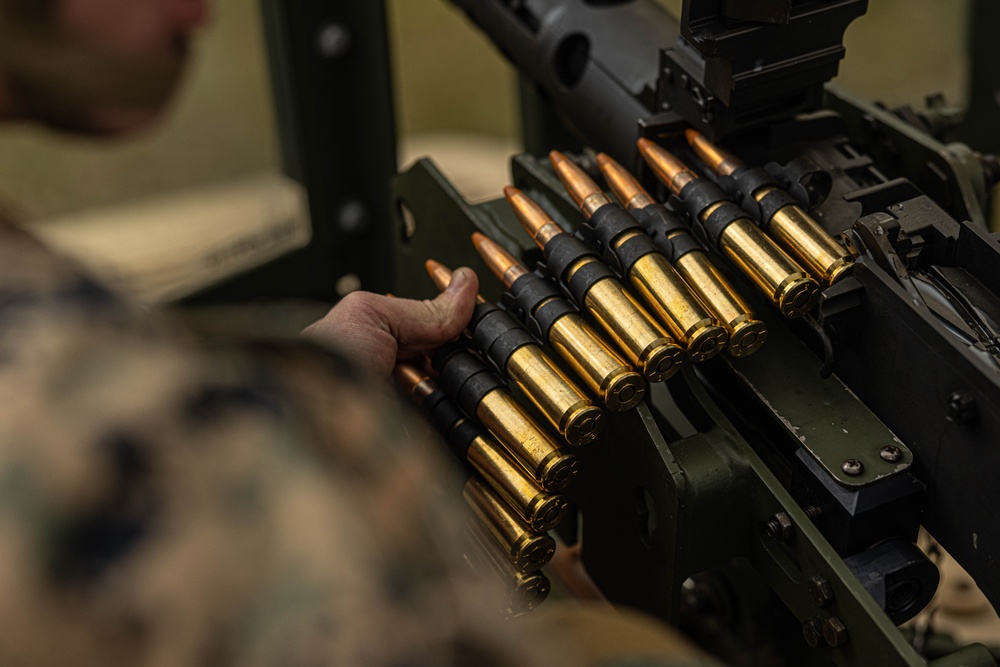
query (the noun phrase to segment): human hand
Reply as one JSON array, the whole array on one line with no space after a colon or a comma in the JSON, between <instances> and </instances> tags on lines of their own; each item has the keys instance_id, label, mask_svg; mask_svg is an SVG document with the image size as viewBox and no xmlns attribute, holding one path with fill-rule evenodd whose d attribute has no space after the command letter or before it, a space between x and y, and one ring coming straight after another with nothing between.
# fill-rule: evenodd
<instances>
[{"instance_id":1,"label":"human hand","mask_svg":"<svg viewBox=\"0 0 1000 667\"><path fill-rule=\"evenodd\" d=\"M421 353L435 349L458 336L470 321L478 292L478 277L470 268L462 268L455 271L447 288L432 300L415 300L389 297L366 292L355 292L346 296L322 319L306 328L300 335L307 340L338 349L359 365L386 379L390 376L397 360L412 359Z\"/></svg>"}]
</instances>

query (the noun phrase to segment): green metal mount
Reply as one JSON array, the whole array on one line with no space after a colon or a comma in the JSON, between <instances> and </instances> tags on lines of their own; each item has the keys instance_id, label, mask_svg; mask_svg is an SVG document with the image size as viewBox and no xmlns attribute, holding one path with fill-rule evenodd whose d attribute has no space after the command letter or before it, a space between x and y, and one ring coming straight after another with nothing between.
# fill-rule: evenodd
<instances>
[{"instance_id":1,"label":"green metal mount","mask_svg":"<svg viewBox=\"0 0 1000 667\"><path fill-rule=\"evenodd\" d=\"M611 601L645 610L671 621L680 621L683 587L693 575L737 561L746 562L800 624L789 639L798 664L917 666L926 664L872 598L766 462L774 453L760 452L743 437L703 385L699 371L690 368L669 383L669 391L652 391L653 401L629 412L609 414L605 433L597 442L579 450L584 470L573 492L584 517L583 559L589 573ZM819 379L819 361L778 321L764 350L746 360L708 362L738 374L769 400L773 417L844 486L863 486L907 468L913 457L840 381ZM485 233L528 262L538 255L502 199L470 206L429 160L421 160L393 182L393 201L406 206L415 221L411 223L396 205L397 295L425 297L434 293L421 265L430 256L449 265L469 265L481 272L483 296L496 301L501 289L481 265L468 237L474 229ZM513 159L513 182L541 202L555 218L571 227L578 214L550 171L528 155ZM996 664L987 649L974 645L932 664L980 667ZM693 406L709 418L693 434L691 425L674 426L666 416ZM846 479L839 465L848 456L864 460L866 474ZM829 601L819 607L808 581L819 576L829 583ZM879 449L889 444L900 448L904 456L893 465L879 459ZM820 628L820 647L811 649L800 635L808 627ZM778 534L765 528L778 514L788 523ZM422 224L434 225L435 235L422 233ZM669 442L664 433L685 433ZM830 643L821 633L830 625Z\"/></svg>"}]
</instances>

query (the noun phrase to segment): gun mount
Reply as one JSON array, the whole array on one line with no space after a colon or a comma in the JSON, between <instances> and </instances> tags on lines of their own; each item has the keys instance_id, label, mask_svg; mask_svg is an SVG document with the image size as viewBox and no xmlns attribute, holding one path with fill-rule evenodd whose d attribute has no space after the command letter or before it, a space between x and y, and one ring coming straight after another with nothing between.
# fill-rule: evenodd
<instances>
[{"instance_id":1,"label":"gun mount","mask_svg":"<svg viewBox=\"0 0 1000 667\"><path fill-rule=\"evenodd\" d=\"M943 142L917 114L897 113L860 101L824 83L837 72L845 27L867 9L866 0L686 0L679 21L650 0L453 0L512 62L522 77L526 153L511 161L512 183L541 205L560 226L574 232L584 223L579 209L543 156L560 148L600 183L594 151L607 153L636 175L655 200L682 214L682 203L656 181L636 150L636 139L647 139L698 165L682 134L692 126L750 165L761 167L854 257L854 274L825 288L810 315L793 321L781 315L720 252L708 253L769 330L766 346L742 359L721 354L649 389L647 401L634 410L608 414L604 436L578 452L583 473L567 494L584 518L583 563L608 598L664 617L731 659L769 645L789 664L927 665L897 626L927 604L937 585L937 569L912 545L922 525L971 573L996 608L1000 608L1000 488L991 477L1000 464L1000 304L1000 244L984 225L996 159L961 144ZM482 232L531 268L541 257L502 199L470 205L426 159L393 179L389 201L369 204L384 215L367 235L331 234L347 245L377 242L384 271L365 283L406 297L432 294L421 265L429 257L489 274L467 238ZM361 91L358 77L338 78L345 62L319 63L290 36L314 34L330 8L267 0L288 129L286 154L297 157L317 210L333 228L344 183L384 178L393 150L382 140L364 166L329 187L322 176L337 172L335 153L359 157L349 128L340 137L322 115L343 116L328 93L335 84ZM385 36L382 11L332 3L344 24ZM932 665L994 665L993 656L979 645L938 658ZM386 77L386 63L366 46L359 53ZM498 283L484 279L483 296L501 301ZM404 209L420 222L417 234L406 224ZM691 228L705 240L704 226L692 220Z\"/></svg>"}]
</instances>

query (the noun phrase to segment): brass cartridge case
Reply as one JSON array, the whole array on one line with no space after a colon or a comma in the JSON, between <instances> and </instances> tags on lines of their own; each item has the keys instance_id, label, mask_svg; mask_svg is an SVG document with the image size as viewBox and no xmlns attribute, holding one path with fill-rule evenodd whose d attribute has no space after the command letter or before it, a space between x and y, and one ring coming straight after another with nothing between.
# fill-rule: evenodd
<instances>
[{"instance_id":1,"label":"brass cartridge case","mask_svg":"<svg viewBox=\"0 0 1000 667\"><path fill-rule=\"evenodd\" d=\"M605 279L597 282L587 291L583 305L626 355L642 372L646 379L652 382L664 381L676 373L681 367L685 356L682 349L616 280ZM574 272L592 261L599 261L592 257L585 257L570 269L568 280Z\"/></svg>"},{"instance_id":2,"label":"brass cartridge case","mask_svg":"<svg viewBox=\"0 0 1000 667\"><path fill-rule=\"evenodd\" d=\"M560 318L553 324L549 334L549 343L585 382L590 390L599 396L610 410L618 412L634 408L646 394L646 382L620 356L606 345L596 332L577 315L567 315Z\"/></svg>"},{"instance_id":3,"label":"brass cartridge case","mask_svg":"<svg viewBox=\"0 0 1000 667\"><path fill-rule=\"evenodd\" d=\"M467 461L483 478L528 524L536 532L546 532L559 524L569 509L568 501L562 496L545 493L539 487L504 450L499 443L484 437L477 437L471 444L467 453Z\"/></svg>"},{"instance_id":4,"label":"brass cartridge case","mask_svg":"<svg viewBox=\"0 0 1000 667\"><path fill-rule=\"evenodd\" d=\"M757 287L775 304L786 318L802 317L812 306L818 297L819 287L789 256L776 245L748 218L739 218L727 224L718 237L718 249L752 280ZM687 186L698 180L698 176L665 149L644 138L638 141L639 150L658 178L680 197ZM729 201L720 194L719 201L699 212L700 222L705 223L714 211Z\"/></svg>"},{"instance_id":5,"label":"brass cartridge case","mask_svg":"<svg viewBox=\"0 0 1000 667\"><path fill-rule=\"evenodd\" d=\"M622 411L630 409L639 403L645 395L646 387L645 381L579 316L571 312L557 318L546 331L542 331L551 345L593 394L599 396L606 406L613 411ZM472 235L474 245L490 269L509 291L520 279L541 281L541 277L529 276L530 272L503 248L484 235L477 232ZM542 299L532 306L532 315L547 305L563 298L557 296Z\"/></svg>"},{"instance_id":6,"label":"brass cartridge case","mask_svg":"<svg viewBox=\"0 0 1000 667\"><path fill-rule=\"evenodd\" d=\"M766 224L766 229L788 253L800 261L813 277L824 286L830 286L853 272L854 264L849 252L837 243L815 220L796 204L790 204L779 209ZM774 187L762 187L752 194L759 201L772 191Z\"/></svg>"},{"instance_id":7,"label":"brass cartridge case","mask_svg":"<svg viewBox=\"0 0 1000 667\"><path fill-rule=\"evenodd\" d=\"M467 538L470 544L473 568L477 571L482 567L486 575L492 577L497 583L511 612L515 615L536 608L547 598L551 590L551 583L541 571L527 572L518 571L512 564L508 555L487 532L476 519L470 519L465 526Z\"/></svg>"},{"instance_id":8,"label":"brass cartridge case","mask_svg":"<svg viewBox=\"0 0 1000 667\"><path fill-rule=\"evenodd\" d=\"M481 427L463 416L456 406L437 388L436 383L412 365L401 362L394 371L400 384L420 407L427 409L426 401L436 394L440 397L428 415L451 444L451 451L474 470L536 531L544 532L556 527L568 511L568 502L564 497L543 492L540 487L511 457L502 446ZM466 440L466 434L472 434L471 440ZM441 405L444 400L448 406Z\"/></svg>"},{"instance_id":9,"label":"brass cartridge case","mask_svg":"<svg viewBox=\"0 0 1000 667\"><path fill-rule=\"evenodd\" d=\"M780 208L767 220L762 221L766 232L776 239L783 249L804 266L819 283L827 287L853 272L853 262L847 250L839 245L811 216L798 205L791 203ZM687 140L698 155L713 171L721 176L730 176L738 173L744 163L725 150L713 144L696 130L688 129L685 133ZM762 202L767 195L779 189L773 185L764 185L749 193L758 202Z\"/></svg>"},{"instance_id":10,"label":"brass cartridge case","mask_svg":"<svg viewBox=\"0 0 1000 667\"><path fill-rule=\"evenodd\" d=\"M505 371L508 377L529 399L541 413L569 444L578 446L592 442L604 430L604 413L579 391L569 378L549 359L538 346L526 345L516 350L509 358Z\"/></svg>"},{"instance_id":11,"label":"brass cartridge case","mask_svg":"<svg viewBox=\"0 0 1000 667\"><path fill-rule=\"evenodd\" d=\"M703 306L692 294L673 268L639 229L638 223L611 200L584 171L560 152L552 151L549 156L558 177L585 217L593 226L594 233L607 246L607 251L622 263L620 267L623 276L638 292L645 304L652 309L666 329L686 350L690 359L697 362L711 358L725 347L727 333L714 322ZM629 241L639 244L645 254L637 259L630 257L626 248Z\"/></svg>"},{"instance_id":12,"label":"brass cartridge case","mask_svg":"<svg viewBox=\"0 0 1000 667\"><path fill-rule=\"evenodd\" d=\"M675 266L680 274L707 306L716 316L729 333L728 346L727 351L733 356L739 358L753 353L763 345L767 336L767 327L763 322L755 318L749 306L735 290L726 281L704 252L692 251L680 257Z\"/></svg>"},{"instance_id":13,"label":"brass cartridge case","mask_svg":"<svg viewBox=\"0 0 1000 667\"><path fill-rule=\"evenodd\" d=\"M650 253L637 260L628 276L630 283L643 300L659 317L660 321L685 349L690 359L695 362L701 362L713 357L725 348L728 341L727 331L715 323L711 315L692 293L678 273L661 253ZM622 243L641 232L631 232L616 241Z\"/></svg>"},{"instance_id":14,"label":"brass cartridge case","mask_svg":"<svg viewBox=\"0 0 1000 667\"><path fill-rule=\"evenodd\" d=\"M505 362L502 358L493 358L497 365L503 364L503 372L522 392L557 432L571 445L578 446L590 443L600 435L604 426L604 414L552 361L536 343L522 345L512 352ZM429 260L424 264L436 286L443 291L451 279L451 271L439 262ZM493 315L507 318L508 316L494 308ZM522 328L509 319L511 327ZM482 297L477 297L480 304L486 303Z\"/></svg>"},{"instance_id":15,"label":"brass cartridge case","mask_svg":"<svg viewBox=\"0 0 1000 667\"><path fill-rule=\"evenodd\" d=\"M576 456L562 450L537 426L505 389L495 389L484 396L477 407L476 417L505 447L513 457L545 491L553 492L566 488L579 472L579 462Z\"/></svg>"},{"instance_id":16,"label":"brass cartridge case","mask_svg":"<svg viewBox=\"0 0 1000 667\"><path fill-rule=\"evenodd\" d=\"M550 561L555 551L555 542L551 537L533 532L528 525L485 485L479 480L470 478L463 490L463 496L468 504L489 534L504 551L516 569L523 572L530 572L540 569Z\"/></svg>"},{"instance_id":17,"label":"brass cartridge case","mask_svg":"<svg viewBox=\"0 0 1000 667\"><path fill-rule=\"evenodd\" d=\"M782 250L770 241L750 219L742 218L730 223L722 233L719 239L720 250L767 295L785 317L792 318L800 317L811 309L819 295L819 286ZM709 207L703 215L706 219L714 207Z\"/></svg>"},{"instance_id":18,"label":"brass cartridge case","mask_svg":"<svg viewBox=\"0 0 1000 667\"><path fill-rule=\"evenodd\" d=\"M674 265L676 271L719 323L725 328L728 335L727 351L733 356L739 358L750 354L759 349L766 339L767 330L766 325L755 317L749 306L712 263L707 254L700 250L691 250L677 258ZM629 210L640 211L656 204L636 178L610 157L602 153L596 157L604 176L617 197ZM672 233L667 232L667 239L678 242L690 232L679 229Z\"/></svg>"}]
</instances>

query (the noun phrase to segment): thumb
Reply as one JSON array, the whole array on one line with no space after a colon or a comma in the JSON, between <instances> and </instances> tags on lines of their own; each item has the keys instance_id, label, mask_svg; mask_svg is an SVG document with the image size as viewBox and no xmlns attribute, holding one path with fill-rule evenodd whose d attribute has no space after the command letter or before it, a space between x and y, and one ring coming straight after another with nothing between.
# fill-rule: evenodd
<instances>
[{"instance_id":1,"label":"thumb","mask_svg":"<svg viewBox=\"0 0 1000 667\"><path fill-rule=\"evenodd\" d=\"M454 271L448 287L434 299L421 301L402 299L389 299L384 314L385 322L398 342L401 351L420 351L433 349L457 337L468 324L475 308L478 291L478 279L474 271L468 268L460 268Z\"/></svg>"}]
</instances>

